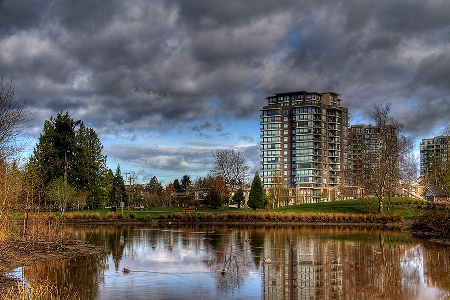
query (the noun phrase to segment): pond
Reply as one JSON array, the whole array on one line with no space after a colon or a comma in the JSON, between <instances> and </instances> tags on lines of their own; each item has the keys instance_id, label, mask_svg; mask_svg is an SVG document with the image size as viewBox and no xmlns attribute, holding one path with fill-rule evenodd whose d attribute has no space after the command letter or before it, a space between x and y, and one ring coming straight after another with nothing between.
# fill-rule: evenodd
<instances>
[{"instance_id":1,"label":"pond","mask_svg":"<svg viewBox=\"0 0 450 300\"><path fill-rule=\"evenodd\" d=\"M339 227L318 228L291 226L265 227L251 226L199 225L173 227L113 226L69 227L70 232L77 237L107 248L107 254L80 257L69 260L42 262L16 270L25 281L31 283L42 279L55 284L63 297L75 295L82 299L303 299L450 299L450 248L414 239L408 233Z\"/></svg>"}]
</instances>

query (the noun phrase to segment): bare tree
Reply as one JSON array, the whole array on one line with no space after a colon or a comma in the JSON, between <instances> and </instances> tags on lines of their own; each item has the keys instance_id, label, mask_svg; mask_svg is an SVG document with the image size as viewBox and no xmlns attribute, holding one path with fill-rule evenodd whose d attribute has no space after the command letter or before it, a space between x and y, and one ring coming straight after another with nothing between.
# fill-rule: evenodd
<instances>
[{"instance_id":1,"label":"bare tree","mask_svg":"<svg viewBox=\"0 0 450 300\"><path fill-rule=\"evenodd\" d=\"M13 209L18 209L20 202L20 196L22 188L22 178L23 173L19 168L17 162L13 161L13 162L9 164L4 161L0 161L0 218L5 210L6 211Z\"/></svg>"},{"instance_id":2,"label":"bare tree","mask_svg":"<svg viewBox=\"0 0 450 300\"><path fill-rule=\"evenodd\" d=\"M442 133L442 135L446 136L450 136L450 123L448 124L447 124Z\"/></svg>"},{"instance_id":3,"label":"bare tree","mask_svg":"<svg viewBox=\"0 0 450 300\"><path fill-rule=\"evenodd\" d=\"M407 143L403 146L399 141L399 134L403 126L390 116L392 104L388 103L383 106L379 106L375 107L372 115L375 125L371 128L369 133L363 134L363 139L361 142L363 156L361 157L362 163L362 173L359 182L367 193L374 196L378 199L378 212L383 214L386 197L389 202L390 198L395 192L398 187L398 183L400 179L399 158L400 153L403 153L404 149L400 149L400 147L406 147ZM364 135L369 134L368 138Z\"/></svg>"},{"instance_id":4,"label":"bare tree","mask_svg":"<svg viewBox=\"0 0 450 300\"><path fill-rule=\"evenodd\" d=\"M22 101L14 101L14 89L12 85L12 81L5 83L3 77L0 80L0 169L0 179L1 189L0 196L1 210L11 208L12 203L17 202L18 197L17 193L18 189L18 185L21 181L21 177L17 167L17 162L14 157L18 154L23 147L18 138L24 129L27 122L31 119L32 115L24 107Z\"/></svg>"},{"instance_id":5,"label":"bare tree","mask_svg":"<svg viewBox=\"0 0 450 300\"><path fill-rule=\"evenodd\" d=\"M223 177L226 185L230 192L235 192L244 185L246 176L247 176L249 170L249 166L245 164L245 158L243 154L239 151L232 149L218 149L215 153L214 168L210 171L214 175Z\"/></svg>"},{"instance_id":6,"label":"bare tree","mask_svg":"<svg viewBox=\"0 0 450 300\"><path fill-rule=\"evenodd\" d=\"M0 159L6 159L16 154L21 150L23 146L17 139L24 129L27 122L31 120L33 114L27 111L21 100L15 101L14 98L14 88L11 81L5 83L3 77L0 79Z\"/></svg>"},{"instance_id":7,"label":"bare tree","mask_svg":"<svg viewBox=\"0 0 450 300\"><path fill-rule=\"evenodd\" d=\"M282 172L279 170L275 170L274 172L273 170L272 184L271 184L269 189L268 194L269 205L272 205L273 208L277 208L281 206L284 206L285 201L288 197L289 195L289 191L287 187L286 187L283 179Z\"/></svg>"},{"instance_id":8,"label":"bare tree","mask_svg":"<svg viewBox=\"0 0 450 300\"><path fill-rule=\"evenodd\" d=\"M399 183L401 188L408 193L410 193L410 188L413 184L417 182L418 176L418 171L416 159L414 156L413 151L414 145L412 139L403 135L400 135L398 140L399 148L398 160L399 174Z\"/></svg>"}]
</instances>

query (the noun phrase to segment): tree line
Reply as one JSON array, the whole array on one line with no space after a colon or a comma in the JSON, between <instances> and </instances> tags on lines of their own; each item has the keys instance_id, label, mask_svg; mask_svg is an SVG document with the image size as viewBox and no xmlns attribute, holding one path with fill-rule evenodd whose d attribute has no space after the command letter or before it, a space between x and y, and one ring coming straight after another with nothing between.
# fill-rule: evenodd
<instances>
[{"instance_id":1,"label":"tree line","mask_svg":"<svg viewBox=\"0 0 450 300\"><path fill-rule=\"evenodd\" d=\"M74 120L67 110L45 120L42 131L31 155L24 161L20 159L20 154L24 147L17 138L26 130L26 124L34 115L28 111L21 100L15 100L12 82L4 82L2 77L0 84L0 181L2 187L0 195L0 211L11 210L33 211L42 210L59 210L63 212L68 209L96 209L107 206L119 206L122 202L126 205L141 207L150 206L173 206L198 205L201 199L203 204L216 207L233 203L240 206L244 204L244 190L249 167L245 163L244 155L240 152L232 149L219 149L215 154L214 167L207 176L192 181L188 174L164 187L154 175L147 184L135 184L136 175L132 174L125 181L119 164L114 172L106 166L107 156L102 154L103 146L96 132L84 124L83 120ZM259 200L253 204L255 208L264 205L262 194ZM195 198L193 193L202 191L200 197Z\"/></svg>"},{"instance_id":2,"label":"tree line","mask_svg":"<svg viewBox=\"0 0 450 300\"><path fill-rule=\"evenodd\" d=\"M249 168L245 163L244 155L241 152L234 149L225 148L216 150L214 154L214 158L213 167L205 177L199 177L194 180L186 174L180 179L176 179L164 188L154 175L148 184L138 185L132 188L139 189L140 198L134 197L134 203L143 206L196 206L203 205L215 208L232 205L237 205L239 208L245 205L254 209L267 205L264 190L258 173L255 174L251 188L247 182ZM249 190L249 196L245 195Z\"/></svg>"}]
</instances>

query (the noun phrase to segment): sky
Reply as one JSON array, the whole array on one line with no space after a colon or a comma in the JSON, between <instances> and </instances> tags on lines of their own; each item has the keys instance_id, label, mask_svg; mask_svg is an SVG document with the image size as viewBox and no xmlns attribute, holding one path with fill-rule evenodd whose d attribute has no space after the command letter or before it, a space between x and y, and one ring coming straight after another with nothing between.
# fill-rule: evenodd
<instances>
[{"instance_id":1,"label":"sky","mask_svg":"<svg viewBox=\"0 0 450 300\"><path fill-rule=\"evenodd\" d=\"M27 152L31 153L43 128L44 121L61 112L68 112L73 119L80 120L96 131L103 145L109 168L114 170L119 164L122 172L134 172L138 182L147 183L154 175L165 185L186 174L193 179L205 175L213 168L214 152L221 148L233 148L243 153L252 173L259 171L260 109L268 103L265 98L276 93L296 91L325 92L333 91L340 94L341 105L349 109L351 124L370 123L370 115L376 106L392 103L392 116L404 126L404 133L414 139L417 148L421 139L440 135L450 121L450 0L406 0L380 1L358 0L340 1L306 0L296 1L280 0L212 1L204 0L100 1L0 0L0 75L14 83L16 99L23 99L25 107L35 115L24 134L28 142Z\"/></svg>"}]
</instances>

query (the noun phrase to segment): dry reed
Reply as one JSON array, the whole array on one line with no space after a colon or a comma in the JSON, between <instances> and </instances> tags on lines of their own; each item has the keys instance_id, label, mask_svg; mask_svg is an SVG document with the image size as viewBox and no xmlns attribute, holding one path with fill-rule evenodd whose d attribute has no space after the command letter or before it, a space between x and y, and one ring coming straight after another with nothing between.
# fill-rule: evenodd
<instances>
[{"instance_id":1,"label":"dry reed","mask_svg":"<svg viewBox=\"0 0 450 300\"><path fill-rule=\"evenodd\" d=\"M327 223L387 223L400 222L404 219L400 215L396 214L389 215L385 214L355 214L333 213L297 213L289 212L285 213L279 212L244 212L242 213L220 213L216 215L209 213L203 213L197 214L175 213L169 216L165 216L160 218L168 218L177 221L185 221L189 222L198 221L233 222L304 222Z\"/></svg>"},{"instance_id":2,"label":"dry reed","mask_svg":"<svg viewBox=\"0 0 450 300\"><path fill-rule=\"evenodd\" d=\"M53 285L46 282L34 283L26 285L18 281L17 287L11 289L3 295L2 294L2 299L7 300L48 300L77 300L81 298L76 295L62 295L60 291Z\"/></svg>"}]
</instances>

